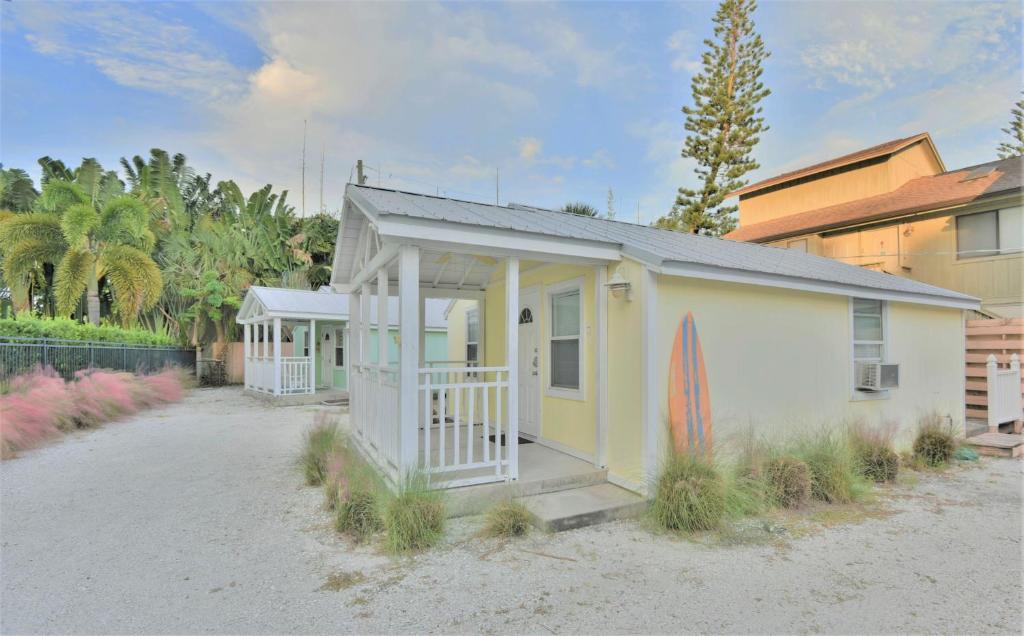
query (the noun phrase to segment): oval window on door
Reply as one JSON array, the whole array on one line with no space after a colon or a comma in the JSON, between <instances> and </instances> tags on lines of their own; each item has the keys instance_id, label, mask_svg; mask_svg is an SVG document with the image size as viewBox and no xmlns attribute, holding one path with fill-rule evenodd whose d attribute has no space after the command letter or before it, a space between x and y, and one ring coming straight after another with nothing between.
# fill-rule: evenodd
<instances>
[{"instance_id":1,"label":"oval window on door","mask_svg":"<svg viewBox=\"0 0 1024 636\"><path fill-rule=\"evenodd\" d=\"M528 324L533 322L532 312L529 307L522 309L522 310L519 316L518 324Z\"/></svg>"}]
</instances>

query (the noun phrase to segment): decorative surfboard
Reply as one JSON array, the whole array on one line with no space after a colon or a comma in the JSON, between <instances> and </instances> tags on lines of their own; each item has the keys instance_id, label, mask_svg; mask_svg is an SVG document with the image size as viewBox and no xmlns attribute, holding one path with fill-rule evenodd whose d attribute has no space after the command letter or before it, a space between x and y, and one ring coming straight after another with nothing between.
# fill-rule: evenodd
<instances>
[{"instance_id":1,"label":"decorative surfboard","mask_svg":"<svg viewBox=\"0 0 1024 636\"><path fill-rule=\"evenodd\" d=\"M689 452L694 454L709 455L712 445L712 429L710 397L703 356L693 314L688 312L677 329L672 350L669 373L669 416L674 448L677 453Z\"/></svg>"}]
</instances>

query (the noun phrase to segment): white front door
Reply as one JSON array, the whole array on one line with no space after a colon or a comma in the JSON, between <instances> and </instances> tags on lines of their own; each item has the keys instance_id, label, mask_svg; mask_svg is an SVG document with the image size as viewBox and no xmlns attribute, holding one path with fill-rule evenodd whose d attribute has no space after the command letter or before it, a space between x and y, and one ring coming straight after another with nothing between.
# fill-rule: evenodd
<instances>
[{"instance_id":1,"label":"white front door","mask_svg":"<svg viewBox=\"0 0 1024 636\"><path fill-rule=\"evenodd\" d=\"M539 290L535 288L528 290L520 290L518 330L519 345L518 360L518 397L519 433L535 439L540 436L540 388L539 329Z\"/></svg>"}]
</instances>

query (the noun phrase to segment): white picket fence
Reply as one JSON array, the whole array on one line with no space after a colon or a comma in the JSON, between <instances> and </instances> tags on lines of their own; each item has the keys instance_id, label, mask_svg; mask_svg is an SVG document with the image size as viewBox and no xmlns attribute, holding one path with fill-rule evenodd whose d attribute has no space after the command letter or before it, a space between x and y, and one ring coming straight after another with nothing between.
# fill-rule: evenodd
<instances>
[{"instance_id":1,"label":"white picket fence","mask_svg":"<svg viewBox=\"0 0 1024 636\"><path fill-rule=\"evenodd\" d=\"M352 431L356 440L368 458L374 462L394 482L401 475L399 451L399 389L396 368L369 364L354 364L349 389L350 395Z\"/></svg>"}]
</instances>

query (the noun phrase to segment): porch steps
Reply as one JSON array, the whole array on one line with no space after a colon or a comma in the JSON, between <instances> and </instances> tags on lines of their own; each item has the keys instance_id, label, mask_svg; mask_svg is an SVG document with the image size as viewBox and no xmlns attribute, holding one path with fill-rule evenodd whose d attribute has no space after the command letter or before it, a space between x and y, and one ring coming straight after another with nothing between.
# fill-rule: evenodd
<instances>
[{"instance_id":1,"label":"porch steps","mask_svg":"<svg viewBox=\"0 0 1024 636\"><path fill-rule=\"evenodd\" d=\"M499 501L515 498L525 499L534 496L603 484L607 483L607 470L589 466L584 470L540 476L532 479L528 477L515 482L487 484L465 488L456 488L447 492L446 508L450 517L458 517L483 513Z\"/></svg>"},{"instance_id":2,"label":"porch steps","mask_svg":"<svg viewBox=\"0 0 1024 636\"><path fill-rule=\"evenodd\" d=\"M646 509L647 503L645 499L636 494L610 483L605 483L522 497L518 499L530 510L533 524L540 529L551 532L558 532L597 524L613 520L638 516Z\"/></svg>"},{"instance_id":3,"label":"porch steps","mask_svg":"<svg viewBox=\"0 0 1024 636\"><path fill-rule=\"evenodd\" d=\"M984 455L1003 457L1019 457L1024 456L1024 435L987 432L967 438L965 442L974 447L977 452Z\"/></svg>"}]
</instances>

